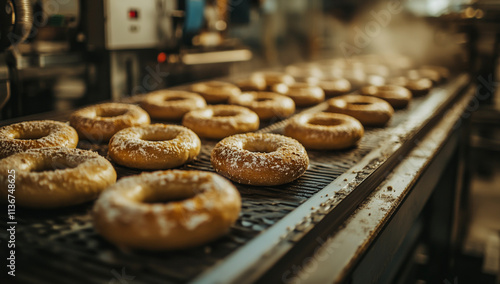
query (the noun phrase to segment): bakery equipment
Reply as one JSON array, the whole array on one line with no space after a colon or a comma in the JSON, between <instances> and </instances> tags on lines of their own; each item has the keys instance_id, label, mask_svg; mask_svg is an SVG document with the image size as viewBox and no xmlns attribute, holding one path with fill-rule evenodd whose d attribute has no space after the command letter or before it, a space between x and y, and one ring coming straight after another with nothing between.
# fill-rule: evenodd
<instances>
[{"instance_id":1,"label":"bakery equipment","mask_svg":"<svg viewBox=\"0 0 500 284\"><path fill-rule=\"evenodd\" d=\"M250 50L236 40L225 35L229 14L223 7L228 6L227 1L206 1L198 0L176 1L156 0L134 1L107 0L103 1L53 0L5 0L0 3L1 11L0 18L2 31L0 35L0 85L2 89L2 102L11 97L8 103L2 110L2 119L60 109L65 109L87 103L124 97L210 76L226 75L232 62L247 61L253 56Z\"/></svg>"}]
</instances>

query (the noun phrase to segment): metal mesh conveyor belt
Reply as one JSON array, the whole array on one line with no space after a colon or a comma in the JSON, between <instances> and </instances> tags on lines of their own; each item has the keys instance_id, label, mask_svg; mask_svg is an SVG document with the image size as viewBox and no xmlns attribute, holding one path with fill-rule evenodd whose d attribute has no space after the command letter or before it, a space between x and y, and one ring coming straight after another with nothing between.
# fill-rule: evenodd
<instances>
[{"instance_id":1,"label":"metal mesh conveyor belt","mask_svg":"<svg viewBox=\"0 0 500 284\"><path fill-rule=\"evenodd\" d=\"M230 255L250 242L267 233L268 229L312 197L316 195L340 176L350 171L371 152L384 146L390 137L400 135L403 142L407 140L404 136L413 135L414 128L407 126L408 133L400 132L404 125L417 126L428 122L428 117L422 115L421 121L412 121L430 105L434 105L433 100L441 106L451 102L456 93L465 86L468 81L465 75L454 79L436 88L426 97L414 99L407 109L397 111L388 126L384 128L367 128L359 146L345 151L308 151L310 159L310 167L304 175L296 181L286 185L270 187L257 187L235 184L242 195L242 209L240 217L227 236L202 247L174 252L146 252L122 250L107 242L94 231L89 213L92 207L91 203L71 208L49 211L35 211L17 208L16 217L18 222L16 236L17 280L28 283L129 283L162 283L171 283L186 282L194 279L203 273L210 274L210 269L225 262ZM210 162L210 153L215 141L202 141L202 151L197 159L182 168L209 171L213 171ZM285 121L268 125L259 131L264 132L281 133ZM106 146L93 145L83 140L78 147L95 150L106 156ZM115 165L119 178L141 172ZM7 238L5 221L1 224L0 237L3 242ZM377 169L382 162L374 160L371 164L365 165L371 170ZM323 104L304 111L321 111ZM238 264L242 267L257 265L251 262ZM5 255L6 246L2 244L0 250ZM284 237L275 236L277 244ZM340 202L344 196L337 196ZM345 179L346 184L353 181ZM67 117L59 117L63 120Z\"/></svg>"}]
</instances>

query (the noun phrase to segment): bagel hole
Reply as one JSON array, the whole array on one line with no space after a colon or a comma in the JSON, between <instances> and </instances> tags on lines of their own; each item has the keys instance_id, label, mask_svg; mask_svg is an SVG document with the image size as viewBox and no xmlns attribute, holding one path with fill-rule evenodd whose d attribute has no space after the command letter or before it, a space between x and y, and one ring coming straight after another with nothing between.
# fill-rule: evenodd
<instances>
[{"instance_id":1,"label":"bagel hole","mask_svg":"<svg viewBox=\"0 0 500 284\"><path fill-rule=\"evenodd\" d=\"M142 136L141 139L145 141L153 141L151 142L160 141L168 141L173 139L176 137L176 133L150 133Z\"/></svg>"},{"instance_id":2,"label":"bagel hole","mask_svg":"<svg viewBox=\"0 0 500 284\"><path fill-rule=\"evenodd\" d=\"M36 131L32 132L26 133L21 133L16 137L13 139L26 140L36 140L47 136L50 133L47 131Z\"/></svg>"},{"instance_id":3,"label":"bagel hole","mask_svg":"<svg viewBox=\"0 0 500 284\"><path fill-rule=\"evenodd\" d=\"M194 197L198 193L194 190L187 190L183 188L175 186L168 186L158 190L150 191L145 193L142 202L149 204L167 204L173 202L180 202Z\"/></svg>"},{"instance_id":4,"label":"bagel hole","mask_svg":"<svg viewBox=\"0 0 500 284\"><path fill-rule=\"evenodd\" d=\"M114 117L118 116L123 115L129 110L126 109L100 109L102 110L98 111L96 115L99 117L103 117L105 118L110 117Z\"/></svg>"},{"instance_id":5,"label":"bagel hole","mask_svg":"<svg viewBox=\"0 0 500 284\"><path fill-rule=\"evenodd\" d=\"M63 163L57 163L53 164L47 163L43 163L45 164L40 164L35 166L31 171L32 172L40 173L47 172L53 172L53 171L69 169L75 168L78 166L76 165L70 165Z\"/></svg>"},{"instance_id":6,"label":"bagel hole","mask_svg":"<svg viewBox=\"0 0 500 284\"><path fill-rule=\"evenodd\" d=\"M258 102L263 102L272 101L272 99L270 98L256 98L255 101Z\"/></svg>"},{"instance_id":7,"label":"bagel hole","mask_svg":"<svg viewBox=\"0 0 500 284\"><path fill-rule=\"evenodd\" d=\"M251 152L262 153L270 153L276 151L277 149L276 145L263 143L246 143L243 147L243 149Z\"/></svg>"},{"instance_id":8,"label":"bagel hole","mask_svg":"<svg viewBox=\"0 0 500 284\"><path fill-rule=\"evenodd\" d=\"M236 116L240 113L239 112L231 110L222 110L214 112L213 117L229 117Z\"/></svg>"},{"instance_id":9,"label":"bagel hole","mask_svg":"<svg viewBox=\"0 0 500 284\"><path fill-rule=\"evenodd\" d=\"M347 104L357 106L363 106L370 105L373 103L365 102L354 102L350 103Z\"/></svg>"},{"instance_id":10,"label":"bagel hole","mask_svg":"<svg viewBox=\"0 0 500 284\"><path fill-rule=\"evenodd\" d=\"M343 123L341 120L337 119L327 118L329 119L321 118L313 118L315 119L311 119L308 123L310 124L324 126L335 126L339 125Z\"/></svg>"},{"instance_id":11,"label":"bagel hole","mask_svg":"<svg viewBox=\"0 0 500 284\"><path fill-rule=\"evenodd\" d=\"M168 97L164 99L164 101L169 102L178 101L182 101L186 99L182 97Z\"/></svg>"}]
</instances>

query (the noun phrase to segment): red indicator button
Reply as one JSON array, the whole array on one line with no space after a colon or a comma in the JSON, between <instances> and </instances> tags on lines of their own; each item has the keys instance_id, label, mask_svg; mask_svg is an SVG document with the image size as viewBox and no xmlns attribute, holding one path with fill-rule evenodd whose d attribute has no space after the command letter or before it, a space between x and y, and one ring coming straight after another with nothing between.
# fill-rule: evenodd
<instances>
[{"instance_id":1,"label":"red indicator button","mask_svg":"<svg viewBox=\"0 0 500 284\"><path fill-rule=\"evenodd\" d=\"M167 59L167 57L166 53L162 52L160 53L159 53L157 57L157 61L160 63L164 63Z\"/></svg>"},{"instance_id":2,"label":"red indicator button","mask_svg":"<svg viewBox=\"0 0 500 284\"><path fill-rule=\"evenodd\" d=\"M138 14L138 10L134 9L130 9L128 14L129 18L133 19L137 19L139 15Z\"/></svg>"}]
</instances>

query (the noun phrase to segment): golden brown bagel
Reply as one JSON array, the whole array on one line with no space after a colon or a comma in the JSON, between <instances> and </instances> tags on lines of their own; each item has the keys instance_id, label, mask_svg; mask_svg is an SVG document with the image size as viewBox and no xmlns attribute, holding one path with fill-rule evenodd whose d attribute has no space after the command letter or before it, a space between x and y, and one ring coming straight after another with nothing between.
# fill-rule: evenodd
<instances>
[{"instance_id":1,"label":"golden brown bagel","mask_svg":"<svg viewBox=\"0 0 500 284\"><path fill-rule=\"evenodd\" d=\"M104 103L83 108L74 112L70 117L70 125L74 127L78 133L81 139L85 139L103 142L107 142L115 133L122 129L133 126L146 125L150 123L150 118L146 111L136 105L117 103Z\"/></svg>"},{"instance_id":2,"label":"golden brown bagel","mask_svg":"<svg viewBox=\"0 0 500 284\"><path fill-rule=\"evenodd\" d=\"M394 110L390 104L384 100L375 97L356 95L346 95L333 98L327 101L329 112L345 114L353 117L360 121L365 126L384 126L391 118L394 112Z\"/></svg>"},{"instance_id":3,"label":"golden brown bagel","mask_svg":"<svg viewBox=\"0 0 500 284\"><path fill-rule=\"evenodd\" d=\"M229 103L246 107L250 109L256 113L261 120L268 120L272 118L283 118L287 117L291 115L295 112L295 105L294 101L290 98L286 96L275 93L269 92L245 92L239 96L230 99Z\"/></svg>"},{"instance_id":4,"label":"golden brown bagel","mask_svg":"<svg viewBox=\"0 0 500 284\"><path fill-rule=\"evenodd\" d=\"M15 204L20 206L34 208L50 208L65 207L86 202L94 199L107 187L116 181L116 173L110 162L96 153L84 150L57 147L55 148L44 148L34 149L12 155L2 160L0 164L0 196L2 201L10 200L8 189L9 180L15 178ZM14 171L14 177L9 177L10 171Z\"/></svg>"},{"instance_id":5,"label":"golden brown bagel","mask_svg":"<svg viewBox=\"0 0 500 284\"><path fill-rule=\"evenodd\" d=\"M237 190L230 182L214 173L197 171L189 171L172 170L161 171L123 178L104 192L95 203L93 214L93 222L96 229L101 235L118 246L122 247L152 250L170 250L181 249L198 246L213 240L227 233L231 226L237 220L241 207L241 199Z\"/></svg>"},{"instance_id":6,"label":"golden brown bagel","mask_svg":"<svg viewBox=\"0 0 500 284\"><path fill-rule=\"evenodd\" d=\"M361 88L360 93L363 95L374 96L383 99L389 103L395 109L399 109L404 108L408 105L412 98L412 95L410 91L404 87L393 85L384 85L382 86L368 86Z\"/></svg>"},{"instance_id":7,"label":"golden brown bagel","mask_svg":"<svg viewBox=\"0 0 500 284\"><path fill-rule=\"evenodd\" d=\"M30 149L48 147L60 147L75 148L78 143L78 135L75 129L64 123L50 120L42 120L40 121L28 121L4 126L0 128L0 158L6 157L15 153L22 152Z\"/></svg>"},{"instance_id":8,"label":"golden brown bagel","mask_svg":"<svg viewBox=\"0 0 500 284\"><path fill-rule=\"evenodd\" d=\"M300 177L307 169L309 161L306 151L302 145L294 139L282 135L272 134L249 133L231 136L222 140L214 147L211 157L211 163L215 170L222 175L230 179L239 183L262 186L277 185L288 183Z\"/></svg>"},{"instance_id":9,"label":"golden brown bagel","mask_svg":"<svg viewBox=\"0 0 500 284\"><path fill-rule=\"evenodd\" d=\"M200 152L201 143L197 135L192 131L186 127L174 125L156 124L144 126L127 128L116 133L109 142L109 148L108 153L111 159L117 163L131 168L148 169L165 169L174 168L184 164L194 159Z\"/></svg>"},{"instance_id":10,"label":"golden brown bagel","mask_svg":"<svg viewBox=\"0 0 500 284\"><path fill-rule=\"evenodd\" d=\"M343 149L351 147L357 144L359 140L363 137L364 129L360 122L351 116L335 113L328 113L323 112L319 113L312 113L301 114L291 118L285 129L285 135L289 136L296 139L308 149L327 150Z\"/></svg>"},{"instance_id":11,"label":"golden brown bagel","mask_svg":"<svg viewBox=\"0 0 500 284\"><path fill-rule=\"evenodd\" d=\"M206 108L206 103L203 97L197 94L185 91L171 90L160 90L148 94L144 97L140 104L143 109L147 111L152 118L168 120L180 120L188 112L192 110Z\"/></svg>"},{"instance_id":12,"label":"golden brown bagel","mask_svg":"<svg viewBox=\"0 0 500 284\"><path fill-rule=\"evenodd\" d=\"M259 126L259 118L257 114L249 109L241 106L229 105L217 105L213 106L210 106L204 109L191 111L184 116L183 121L183 125L189 128L201 137L212 139L220 139L235 134L249 132L257 130Z\"/></svg>"},{"instance_id":13,"label":"golden brown bagel","mask_svg":"<svg viewBox=\"0 0 500 284\"><path fill-rule=\"evenodd\" d=\"M230 97L236 96L240 95L241 91L236 85L227 82L217 81L209 81L205 82L202 82L191 85L191 91L199 94L205 99L207 103L213 104L226 103Z\"/></svg>"},{"instance_id":14,"label":"golden brown bagel","mask_svg":"<svg viewBox=\"0 0 500 284\"><path fill-rule=\"evenodd\" d=\"M299 82L288 85L284 84L278 84L273 86L273 91L280 94L285 95L289 97L294 101L296 106L301 107L309 106L317 104L325 100L325 94L323 90L319 87L312 84Z\"/></svg>"}]
</instances>

